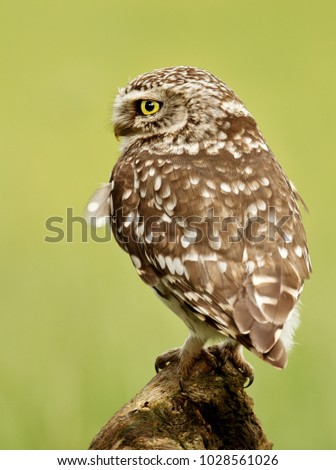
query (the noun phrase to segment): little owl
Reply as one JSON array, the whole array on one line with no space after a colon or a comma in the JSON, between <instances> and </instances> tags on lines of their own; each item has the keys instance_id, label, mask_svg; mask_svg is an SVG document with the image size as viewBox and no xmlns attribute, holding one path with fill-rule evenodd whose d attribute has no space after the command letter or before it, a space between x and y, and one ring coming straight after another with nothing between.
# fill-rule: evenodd
<instances>
[{"instance_id":1,"label":"little owl","mask_svg":"<svg viewBox=\"0 0 336 470\"><path fill-rule=\"evenodd\" d=\"M162 368L172 361L178 361L179 377L187 377L197 358L202 354L211 360L210 353L203 347L208 340L218 341L223 358L228 355L251 383L253 376L252 368L242 359L242 345L276 368L285 368L299 319L297 305L304 283L311 271L305 233L298 205L301 199L293 184L289 181L264 139L253 117L229 87L207 71L185 65L155 70L137 77L117 94L114 110L114 130L116 137L122 137L121 155L113 169L109 183L97 190L87 207L88 216L98 224L108 219L117 242L129 255L139 275L187 325L190 335L183 346L159 356L155 368Z\"/></svg>"}]
</instances>

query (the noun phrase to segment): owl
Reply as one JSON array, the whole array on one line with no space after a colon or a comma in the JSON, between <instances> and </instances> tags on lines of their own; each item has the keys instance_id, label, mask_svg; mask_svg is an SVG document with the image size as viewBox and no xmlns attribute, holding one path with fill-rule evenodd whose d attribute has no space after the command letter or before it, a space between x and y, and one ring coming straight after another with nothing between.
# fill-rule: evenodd
<instances>
[{"instance_id":1,"label":"owl","mask_svg":"<svg viewBox=\"0 0 336 470\"><path fill-rule=\"evenodd\" d=\"M253 381L253 368L243 359L243 346L273 366L281 369L286 366L288 353L292 347L294 333L299 323L298 303L305 279L309 278L311 267L304 229L298 205L303 202L293 184L289 181L266 142L253 117L233 91L222 81L207 71L187 66L161 68L139 76L120 89L115 101L113 120L115 136L121 139L121 154L112 172L109 182L97 190L87 206L88 217L100 224L108 220L117 243L128 253L140 278L152 288L161 300L184 321L189 330L189 336L182 347L166 352L156 359L156 368L160 369L177 360L180 377L187 377L201 354L211 362L213 358L205 346L208 341L217 342L223 358L230 357L247 379Z\"/></svg>"}]
</instances>

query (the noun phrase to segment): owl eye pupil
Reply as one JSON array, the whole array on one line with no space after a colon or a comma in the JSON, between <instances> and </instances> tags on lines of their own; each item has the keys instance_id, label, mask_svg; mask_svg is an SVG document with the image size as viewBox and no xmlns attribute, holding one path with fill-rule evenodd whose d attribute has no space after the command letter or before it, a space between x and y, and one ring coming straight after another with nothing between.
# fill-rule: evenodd
<instances>
[{"instance_id":1,"label":"owl eye pupil","mask_svg":"<svg viewBox=\"0 0 336 470\"><path fill-rule=\"evenodd\" d=\"M147 102L146 100L145 106L144 104L146 110L149 112L153 111L155 107L154 103L152 101L148 100Z\"/></svg>"}]
</instances>

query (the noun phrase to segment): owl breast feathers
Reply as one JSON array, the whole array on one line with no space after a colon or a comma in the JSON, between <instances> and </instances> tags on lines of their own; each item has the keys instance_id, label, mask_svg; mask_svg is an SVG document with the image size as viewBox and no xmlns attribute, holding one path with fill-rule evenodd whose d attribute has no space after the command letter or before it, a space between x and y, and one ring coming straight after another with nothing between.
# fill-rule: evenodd
<instances>
[{"instance_id":1,"label":"owl breast feathers","mask_svg":"<svg viewBox=\"0 0 336 470\"><path fill-rule=\"evenodd\" d=\"M114 123L116 136L122 137L121 154L112 172L110 181L95 193L88 207L89 217L110 217L112 231L118 243L129 255L139 275L186 324L190 331L190 337L180 352L180 358L196 356L207 340L212 338L242 345L275 367L284 368L287 362L287 353L293 344L293 335L298 323L297 305L304 282L311 270L305 234L298 205L301 200L294 186L287 178L265 141L254 119L232 90L220 80L206 71L191 67L173 67L153 71L137 77L119 92L115 102Z\"/></svg>"}]
</instances>

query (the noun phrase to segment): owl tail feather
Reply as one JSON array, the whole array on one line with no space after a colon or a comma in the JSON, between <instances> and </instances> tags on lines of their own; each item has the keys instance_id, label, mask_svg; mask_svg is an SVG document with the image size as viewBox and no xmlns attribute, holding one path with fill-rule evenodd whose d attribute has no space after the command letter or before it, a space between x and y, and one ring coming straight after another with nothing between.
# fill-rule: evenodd
<instances>
[{"instance_id":1,"label":"owl tail feather","mask_svg":"<svg viewBox=\"0 0 336 470\"><path fill-rule=\"evenodd\" d=\"M283 343L280 338L270 350L266 353L262 355L263 360L264 360L270 364L274 367L281 369L285 368L287 364L287 352Z\"/></svg>"}]
</instances>

